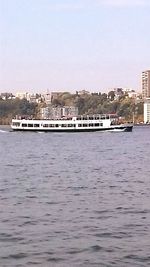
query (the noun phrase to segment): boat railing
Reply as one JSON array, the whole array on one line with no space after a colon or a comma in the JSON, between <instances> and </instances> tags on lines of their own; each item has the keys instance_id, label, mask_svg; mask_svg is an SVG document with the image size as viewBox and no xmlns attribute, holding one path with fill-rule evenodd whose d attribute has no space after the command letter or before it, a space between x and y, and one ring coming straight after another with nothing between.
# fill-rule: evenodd
<instances>
[{"instance_id":1,"label":"boat railing","mask_svg":"<svg viewBox=\"0 0 150 267\"><path fill-rule=\"evenodd\" d=\"M103 120L110 119L110 114L95 114L93 115L81 115L76 117L77 120Z\"/></svg>"},{"instance_id":2,"label":"boat railing","mask_svg":"<svg viewBox=\"0 0 150 267\"><path fill-rule=\"evenodd\" d=\"M96 114L92 115L82 115L65 117L61 117L53 118L55 117L36 119L32 116L17 115L14 119L23 120L50 120L54 121L59 120L66 120L70 121L75 120L106 120L114 118L111 114Z\"/></svg>"}]
</instances>

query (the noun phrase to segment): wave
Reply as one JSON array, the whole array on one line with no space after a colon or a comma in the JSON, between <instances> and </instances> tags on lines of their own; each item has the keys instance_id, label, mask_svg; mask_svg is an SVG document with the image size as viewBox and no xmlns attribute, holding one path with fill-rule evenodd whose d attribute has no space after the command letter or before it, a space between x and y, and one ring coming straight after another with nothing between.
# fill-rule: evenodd
<instances>
[{"instance_id":1,"label":"wave","mask_svg":"<svg viewBox=\"0 0 150 267\"><path fill-rule=\"evenodd\" d=\"M0 133L7 133L9 131L4 130L0 130Z\"/></svg>"}]
</instances>

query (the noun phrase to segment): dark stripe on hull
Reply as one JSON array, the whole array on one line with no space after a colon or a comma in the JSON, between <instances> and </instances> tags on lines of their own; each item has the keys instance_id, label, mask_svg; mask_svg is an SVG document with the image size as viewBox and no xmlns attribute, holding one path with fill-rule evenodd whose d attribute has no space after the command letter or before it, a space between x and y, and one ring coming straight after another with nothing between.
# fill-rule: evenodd
<instances>
[{"instance_id":1,"label":"dark stripe on hull","mask_svg":"<svg viewBox=\"0 0 150 267\"><path fill-rule=\"evenodd\" d=\"M13 129L13 131L24 131L28 132L26 131L35 132L58 132L56 133L61 132L89 132L104 131L122 130L125 132L132 132L132 130L133 126L127 126L125 127L118 127L106 128L102 128L92 129L94 128L88 129L90 128L86 129L78 129L80 128L76 129L77 128L71 129L46 129L48 130L44 129Z\"/></svg>"},{"instance_id":2,"label":"dark stripe on hull","mask_svg":"<svg viewBox=\"0 0 150 267\"><path fill-rule=\"evenodd\" d=\"M127 132L132 132L132 130L133 126L129 127L126 127L124 131Z\"/></svg>"}]
</instances>

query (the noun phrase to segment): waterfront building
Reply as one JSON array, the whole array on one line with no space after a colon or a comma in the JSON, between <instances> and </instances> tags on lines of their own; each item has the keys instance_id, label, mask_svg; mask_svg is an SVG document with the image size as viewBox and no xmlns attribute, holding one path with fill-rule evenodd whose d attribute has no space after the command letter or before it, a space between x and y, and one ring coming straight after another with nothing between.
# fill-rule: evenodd
<instances>
[{"instance_id":1,"label":"waterfront building","mask_svg":"<svg viewBox=\"0 0 150 267\"><path fill-rule=\"evenodd\" d=\"M145 70L147 71L143 71L142 74L142 97L145 98L150 98L150 70Z\"/></svg>"},{"instance_id":2,"label":"waterfront building","mask_svg":"<svg viewBox=\"0 0 150 267\"><path fill-rule=\"evenodd\" d=\"M61 119L63 117L69 118L70 117L76 117L78 114L78 108L73 106L56 107L52 107L51 105L46 106L48 107L43 108L42 107L40 111L41 119Z\"/></svg>"},{"instance_id":3,"label":"waterfront building","mask_svg":"<svg viewBox=\"0 0 150 267\"><path fill-rule=\"evenodd\" d=\"M150 123L150 98L146 98L144 102L144 123Z\"/></svg>"},{"instance_id":4,"label":"waterfront building","mask_svg":"<svg viewBox=\"0 0 150 267\"><path fill-rule=\"evenodd\" d=\"M78 116L78 108L74 106L66 106L62 107L62 116L65 117L74 117Z\"/></svg>"},{"instance_id":5,"label":"waterfront building","mask_svg":"<svg viewBox=\"0 0 150 267\"><path fill-rule=\"evenodd\" d=\"M40 111L40 115L41 119L49 119L50 115L50 112L49 107L44 107L46 108L41 108Z\"/></svg>"}]
</instances>

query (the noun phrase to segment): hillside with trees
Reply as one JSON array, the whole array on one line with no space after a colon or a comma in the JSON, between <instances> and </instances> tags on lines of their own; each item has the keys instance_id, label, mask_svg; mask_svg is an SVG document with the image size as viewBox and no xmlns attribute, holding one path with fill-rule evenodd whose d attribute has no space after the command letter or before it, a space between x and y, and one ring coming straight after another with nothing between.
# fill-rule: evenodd
<instances>
[{"instance_id":1,"label":"hillside with trees","mask_svg":"<svg viewBox=\"0 0 150 267\"><path fill-rule=\"evenodd\" d=\"M0 124L10 124L12 118L18 114L21 115L36 115L37 109L37 104L33 103L29 103L26 99L19 100L21 99L15 98L17 99L10 99L4 100L0 99Z\"/></svg>"},{"instance_id":2,"label":"hillside with trees","mask_svg":"<svg viewBox=\"0 0 150 267\"><path fill-rule=\"evenodd\" d=\"M86 94L80 95L76 94L66 93L61 94L58 98L52 101L52 105L57 106L66 106L70 105L78 107L79 113L80 115L87 114L116 114L120 117L122 117L127 121L132 121L134 114L134 117L137 122L143 120L143 102L136 102L134 98L129 98L126 94L116 99L113 91L110 91L108 94L104 93L100 93Z\"/></svg>"},{"instance_id":3,"label":"hillside with trees","mask_svg":"<svg viewBox=\"0 0 150 267\"><path fill-rule=\"evenodd\" d=\"M68 92L61 93L57 98L52 99L51 105L55 107L64 106L73 106L78 107L79 113L80 115L93 114L116 114L120 117L123 117L125 121L132 121L134 114L135 122L143 121L143 102L135 102L135 99L129 97L125 94L116 99L115 96L114 91L110 91L108 94L104 93L83 94L79 95L77 91L74 95ZM0 99L0 124L9 124L12 118L16 115L24 115L31 116L38 118L40 107L46 103L39 104L35 103L30 103L25 99L21 99L16 98L14 99L5 99L7 100Z\"/></svg>"}]
</instances>

